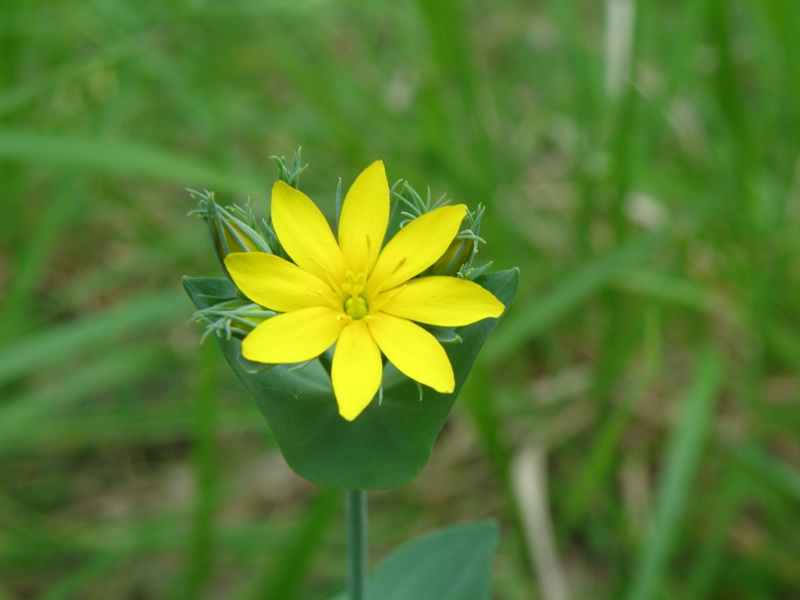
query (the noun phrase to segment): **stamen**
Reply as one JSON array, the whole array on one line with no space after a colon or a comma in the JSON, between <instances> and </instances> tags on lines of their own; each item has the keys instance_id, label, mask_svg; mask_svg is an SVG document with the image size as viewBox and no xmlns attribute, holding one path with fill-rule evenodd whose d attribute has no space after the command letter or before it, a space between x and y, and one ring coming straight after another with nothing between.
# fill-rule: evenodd
<instances>
[{"instance_id":1,"label":"stamen","mask_svg":"<svg viewBox=\"0 0 800 600\"><path fill-rule=\"evenodd\" d=\"M366 276L362 273L355 274L351 271L346 271L346 277L347 281L341 285L342 290L348 295L355 298L364 290L366 280Z\"/></svg>"}]
</instances>

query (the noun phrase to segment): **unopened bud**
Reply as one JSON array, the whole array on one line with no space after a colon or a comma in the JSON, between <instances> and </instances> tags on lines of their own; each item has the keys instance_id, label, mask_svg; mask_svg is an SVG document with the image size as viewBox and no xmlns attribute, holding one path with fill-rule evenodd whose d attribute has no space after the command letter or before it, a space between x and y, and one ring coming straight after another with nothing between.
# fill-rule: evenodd
<instances>
[{"instance_id":1,"label":"unopened bud","mask_svg":"<svg viewBox=\"0 0 800 600\"><path fill-rule=\"evenodd\" d=\"M485 242L479 235L481 222L485 208L479 204L475 211L469 211L462 224L462 228L458 234L445 252L427 272L431 275L458 276L472 279L485 269L488 265L473 269L473 262L478 251L478 244Z\"/></svg>"},{"instance_id":2,"label":"unopened bud","mask_svg":"<svg viewBox=\"0 0 800 600\"><path fill-rule=\"evenodd\" d=\"M462 266L466 265L471 261L475 248L476 239L472 236L468 236L462 237L460 233L453 241L443 255L429 268L429 274L434 275L455 276L460 270Z\"/></svg>"},{"instance_id":3,"label":"unopened bud","mask_svg":"<svg viewBox=\"0 0 800 600\"><path fill-rule=\"evenodd\" d=\"M223 261L227 255L234 252L258 252L273 253L269 245L262 234L252 225L247 221L254 221L250 212L237 206L223 207L215 202L213 193L207 192L202 194L193 192L199 203L198 209L194 212L205 220L208 226L214 252L222 268L227 272Z\"/></svg>"}]
</instances>

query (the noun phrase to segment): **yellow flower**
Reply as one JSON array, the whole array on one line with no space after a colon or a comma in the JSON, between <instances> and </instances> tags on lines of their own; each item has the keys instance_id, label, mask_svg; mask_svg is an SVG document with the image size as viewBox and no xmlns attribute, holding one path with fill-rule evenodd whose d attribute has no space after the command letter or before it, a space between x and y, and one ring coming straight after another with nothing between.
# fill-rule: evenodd
<instances>
[{"instance_id":1,"label":"yellow flower","mask_svg":"<svg viewBox=\"0 0 800 600\"><path fill-rule=\"evenodd\" d=\"M367 407L378 391L382 376L381 352L406 376L445 394L454 392L454 372L445 351L432 334L411 321L440 326L462 326L490 317L499 317L505 306L479 284L455 277L435 276L414 278L436 262L454 239L466 214L465 205L443 206L411 221L381 249L389 221L390 192L383 164L378 160L361 173L346 195L339 220L338 244L321 212L307 196L281 181L276 182L272 191L272 220L276 235L293 262L262 252L231 253L224 262L236 286L252 301L279 314L258 325L242 342L242 354L249 360L266 363L294 363L313 359L336 343L331 371L332 384L340 415L351 422Z\"/></svg>"}]
</instances>

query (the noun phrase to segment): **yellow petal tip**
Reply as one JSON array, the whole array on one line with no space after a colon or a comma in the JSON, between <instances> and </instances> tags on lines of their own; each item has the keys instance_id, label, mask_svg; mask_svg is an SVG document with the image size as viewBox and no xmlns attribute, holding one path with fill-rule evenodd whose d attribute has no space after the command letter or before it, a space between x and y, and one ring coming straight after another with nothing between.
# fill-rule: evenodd
<instances>
[{"instance_id":1,"label":"yellow petal tip","mask_svg":"<svg viewBox=\"0 0 800 600\"><path fill-rule=\"evenodd\" d=\"M504 313L505 309L505 305L500 301L496 300L497 304L493 308L493 312L489 315L493 318L499 318Z\"/></svg>"},{"instance_id":2,"label":"yellow petal tip","mask_svg":"<svg viewBox=\"0 0 800 600\"><path fill-rule=\"evenodd\" d=\"M360 412L354 414L346 413L344 412L340 409L339 413L341 417L350 422L354 421L357 416L359 416Z\"/></svg>"},{"instance_id":3,"label":"yellow petal tip","mask_svg":"<svg viewBox=\"0 0 800 600\"><path fill-rule=\"evenodd\" d=\"M368 402L367 404L362 406L354 405L339 404L339 415L346 420L351 422L355 420L359 416L360 416L369 404Z\"/></svg>"}]
</instances>

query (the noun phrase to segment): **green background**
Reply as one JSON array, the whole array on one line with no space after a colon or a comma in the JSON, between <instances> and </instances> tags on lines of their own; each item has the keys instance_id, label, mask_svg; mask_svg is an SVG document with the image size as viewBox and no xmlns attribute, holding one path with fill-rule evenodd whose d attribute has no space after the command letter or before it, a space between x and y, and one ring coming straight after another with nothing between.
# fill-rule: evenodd
<instances>
[{"instance_id":1,"label":"green background","mask_svg":"<svg viewBox=\"0 0 800 600\"><path fill-rule=\"evenodd\" d=\"M522 270L518 299L485 347L423 474L407 486L370 494L372 563L400 544L443 525L494 517L502 526L493 579L496 599L786 598L800 590L800 310L800 51L800 10L794 0L564 1L539 2L426 0L404 3L309 1L4 1L0 15L0 599L325 598L345 585L341 496L306 483L286 467L256 407L212 343L198 347L199 327L186 325L193 308L180 286L181 275L219 276L202 222L185 216L193 207L185 188L213 189L222 203L252 198L264 216L274 171L269 155L290 155L299 145L309 166L300 186L331 215L337 177L345 187L374 159L384 159L391 182L406 177L415 188L487 208L481 259Z\"/></svg>"}]
</instances>

